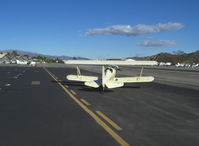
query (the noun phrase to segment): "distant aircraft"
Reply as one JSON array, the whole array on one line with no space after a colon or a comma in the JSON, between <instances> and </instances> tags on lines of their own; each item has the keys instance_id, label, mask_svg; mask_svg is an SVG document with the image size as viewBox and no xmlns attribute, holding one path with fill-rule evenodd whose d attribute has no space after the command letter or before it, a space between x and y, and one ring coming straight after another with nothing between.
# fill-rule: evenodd
<instances>
[{"instance_id":1,"label":"distant aircraft","mask_svg":"<svg viewBox=\"0 0 199 146\"><path fill-rule=\"evenodd\" d=\"M150 65L157 65L157 62L155 61L122 61L104 60L63 60L65 64L70 64L77 65L77 75L68 75L65 77L69 80L73 81L77 81L84 82L84 85L91 87L96 88L102 87L103 91L106 88L115 88L124 86L124 83L128 83L147 82L151 82L155 79L154 78L153 76L142 76L143 70L143 66L142 68L139 76L131 77L116 77L116 73L118 69L118 66L116 65L129 66L127 65L131 66L140 65L138 66ZM81 75L81 73L78 65L101 65L102 67L102 76L100 80L97 76L89 76Z\"/></svg>"}]
</instances>

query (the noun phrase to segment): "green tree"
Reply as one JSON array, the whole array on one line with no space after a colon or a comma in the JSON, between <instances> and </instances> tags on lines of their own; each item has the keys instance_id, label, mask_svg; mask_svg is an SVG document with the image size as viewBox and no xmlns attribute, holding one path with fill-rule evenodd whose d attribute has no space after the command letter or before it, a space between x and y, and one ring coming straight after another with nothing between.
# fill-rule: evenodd
<instances>
[{"instance_id":1,"label":"green tree","mask_svg":"<svg viewBox=\"0 0 199 146\"><path fill-rule=\"evenodd\" d=\"M12 55L17 56L18 56L20 55L16 52L18 51L12 51Z\"/></svg>"},{"instance_id":2,"label":"green tree","mask_svg":"<svg viewBox=\"0 0 199 146\"><path fill-rule=\"evenodd\" d=\"M77 57L73 57L72 60L77 60Z\"/></svg>"}]
</instances>

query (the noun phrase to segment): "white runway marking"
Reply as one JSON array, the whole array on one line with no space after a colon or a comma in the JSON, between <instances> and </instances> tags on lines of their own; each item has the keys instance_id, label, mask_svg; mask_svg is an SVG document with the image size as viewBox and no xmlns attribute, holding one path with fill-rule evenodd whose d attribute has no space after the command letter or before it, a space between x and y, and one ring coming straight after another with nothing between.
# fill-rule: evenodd
<instances>
[{"instance_id":1,"label":"white runway marking","mask_svg":"<svg viewBox=\"0 0 199 146\"><path fill-rule=\"evenodd\" d=\"M6 87L7 85L7 87L12 85L10 84L5 84Z\"/></svg>"},{"instance_id":2,"label":"white runway marking","mask_svg":"<svg viewBox=\"0 0 199 146\"><path fill-rule=\"evenodd\" d=\"M40 85L40 81L33 81L32 80L31 85Z\"/></svg>"}]
</instances>

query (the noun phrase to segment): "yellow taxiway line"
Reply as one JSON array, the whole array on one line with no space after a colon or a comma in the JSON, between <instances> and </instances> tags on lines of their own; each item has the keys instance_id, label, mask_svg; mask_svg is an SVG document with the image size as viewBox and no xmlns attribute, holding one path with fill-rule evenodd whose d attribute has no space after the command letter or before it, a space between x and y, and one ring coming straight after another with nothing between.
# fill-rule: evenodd
<instances>
[{"instance_id":1,"label":"yellow taxiway line","mask_svg":"<svg viewBox=\"0 0 199 146\"><path fill-rule=\"evenodd\" d=\"M129 144L121 137L114 131L104 122L103 123L103 119L102 121L99 116L98 116L86 106L77 98L63 85L59 82L58 83L57 80L52 73L45 68L43 69L56 81L60 86L74 101L86 112L99 124L103 129L104 127L104 130L110 134L120 145L125 146L129 146Z\"/></svg>"},{"instance_id":2,"label":"yellow taxiway line","mask_svg":"<svg viewBox=\"0 0 199 146\"><path fill-rule=\"evenodd\" d=\"M109 123L109 124L117 130L120 131L123 129L119 126L109 118L104 114L100 111L96 111L96 113Z\"/></svg>"},{"instance_id":3,"label":"yellow taxiway line","mask_svg":"<svg viewBox=\"0 0 199 146\"><path fill-rule=\"evenodd\" d=\"M71 90L70 89L71 93L74 93L72 94L77 95L75 91Z\"/></svg>"},{"instance_id":4,"label":"yellow taxiway line","mask_svg":"<svg viewBox=\"0 0 199 146\"><path fill-rule=\"evenodd\" d=\"M86 101L87 100L81 99L80 99L82 102L88 106L92 105Z\"/></svg>"}]
</instances>

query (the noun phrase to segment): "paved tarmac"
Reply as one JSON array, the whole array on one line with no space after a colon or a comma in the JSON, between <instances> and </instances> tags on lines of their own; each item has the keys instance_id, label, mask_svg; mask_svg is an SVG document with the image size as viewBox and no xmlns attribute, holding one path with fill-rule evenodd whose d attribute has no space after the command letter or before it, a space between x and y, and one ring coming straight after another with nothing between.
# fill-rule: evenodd
<instances>
[{"instance_id":1,"label":"paved tarmac","mask_svg":"<svg viewBox=\"0 0 199 146\"><path fill-rule=\"evenodd\" d=\"M0 70L0 145L7 146L33 146L37 145L48 146L60 146L64 145L77 146L93 146L97 145L102 146L128 145L137 146L199 146L199 92L197 84L198 80L197 75L188 72L184 72L178 71L162 72L162 77L165 74L173 74L182 78L189 75L191 82L188 84L180 86L176 85L176 81L173 79L174 84L164 78L162 80L168 82L161 82L157 81L152 83L132 84L128 84L123 87L103 92L97 89L86 87L81 83L68 81L64 78L68 74L75 74L76 70L70 67L54 68L49 67L45 68L41 67L10 67L2 66ZM82 74L93 75L101 75L94 71L82 70ZM150 74L155 72L149 72L145 74Z\"/></svg>"}]
</instances>

